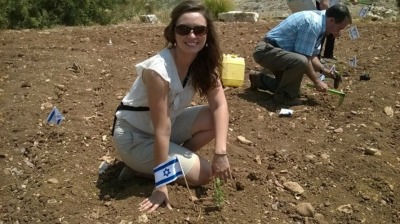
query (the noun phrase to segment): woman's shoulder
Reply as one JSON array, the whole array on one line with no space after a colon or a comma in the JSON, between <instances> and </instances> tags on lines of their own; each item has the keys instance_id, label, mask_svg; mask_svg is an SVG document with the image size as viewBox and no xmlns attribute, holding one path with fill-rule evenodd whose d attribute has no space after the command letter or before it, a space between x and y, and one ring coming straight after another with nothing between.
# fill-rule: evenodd
<instances>
[{"instance_id":1,"label":"woman's shoulder","mask_svg":"<svg viewBox=\"0 0 400 224\"><path fill-rule=\"evenodd\" d=\"M144 66L146 67L150 65L165 65L170 63L172 59L173 59L169 49L167 48L165 48L159 52L151 57L139 63L137 66Z\"/></svg>"},{"instance_id":2,"label":"woman's shoulder","mask_svg":"<svg viewBox=\"0 0 400 224\"><path fill-rule=\"evenodd\" d=\"M152 70L156 72L164 78L165 80L170 81L170 77L169 77L171 72L173 60L173 58L168 48L165 48L155 55L143 61L136 65L136 67L138 74L142 74L143 70L145 69Z\"/></svg>"}]
</instances>

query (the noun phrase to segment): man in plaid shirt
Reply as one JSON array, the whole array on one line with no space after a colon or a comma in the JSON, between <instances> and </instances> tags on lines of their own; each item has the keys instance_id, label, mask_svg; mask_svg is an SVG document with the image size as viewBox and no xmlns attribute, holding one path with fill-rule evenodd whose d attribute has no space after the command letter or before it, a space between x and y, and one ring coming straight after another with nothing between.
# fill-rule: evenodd
<instances>
[{"instance_id":1,"label":"man in plaid shirt","mask_svg":"<svg viewBox=\"0 0 400 224\"><path fill-rule=\"evenodd\" d=\"M317 91L324 92L328 89L327 83L322 82L319 78L320 73L326 77L335 78L334 72L327 69L322 65L318 57L320 51L321 39L328 34L332 34L336 37L340 36L340 32L352 22L351 14L345 5L338 4L329 8L325 11L303 11L295 13L291 15L267 33L262 41L258 43L253 53L253 57L256 62L264 68L272 72L273 76L252 71L249 75L251 83L251 89L255 89L267 90L274 93L274 102L278 104L283 104L289 106L293 106L303 104L298 98L303 74L306 74L314 84Z\"/></svg>"}]
</instances>

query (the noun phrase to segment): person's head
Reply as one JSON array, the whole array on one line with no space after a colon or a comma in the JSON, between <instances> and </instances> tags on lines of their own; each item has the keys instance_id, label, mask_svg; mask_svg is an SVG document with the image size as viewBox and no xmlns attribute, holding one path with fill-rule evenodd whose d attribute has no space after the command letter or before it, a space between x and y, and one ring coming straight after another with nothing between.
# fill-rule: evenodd
<instances>
[{"instance_id":1,"label":"person's head","mask_svg":"<svg viewBox=\"0 0 400 224\"><path fill-rule=\"evenodd\" d=\"M193 87L203 95L211 88L216 86L221 71L222 59L222 54L219 46L214 24L208 11L204 6L197 1L184 1L176 6L171 13L171 21L164 30L164 36L167 42L167 47L174 48L177 53L192 54L196 54L196 57L191 66L191 78Z\"/></svg>"},{"instance_id":2,"label":"person's head","mask_svg":"<svg viewBox=\"0 0 400 224\"><path fill-rule=\"evenodd\" d=\"M350 24L352 23L352 18L350 12L346 6L342 4L337 4L330 7L326 10L326 28L327 32L332 34L336 37L340 36L340 31L342 30Z\"/></svg>"}]
</instances>

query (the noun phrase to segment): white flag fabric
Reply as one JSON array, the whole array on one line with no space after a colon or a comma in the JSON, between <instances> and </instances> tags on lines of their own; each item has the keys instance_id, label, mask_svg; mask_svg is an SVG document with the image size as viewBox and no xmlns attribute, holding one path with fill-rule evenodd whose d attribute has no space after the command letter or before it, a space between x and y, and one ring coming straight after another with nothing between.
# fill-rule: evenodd
<instances>
[{"instance_id":1,"label":"white flag fabric","mask_svg":"<svg viewBox=\"0 0 400 224\"><path fill-rule=\"evenodd\" d=\"M355 55L353 58L349 60L349 63L348 63L350 67L357 67L357 59Z\"/></svg>"},{"instance_id":2,"label":"white flag fabric","mask_svg":"<svg viewBox=\"0 0 400 224\"><path fill-rule=\"evenodd\" d=\"M54 106L47 118L47 122L50 123L60 125L62 121L63 119L64 121L64 118L57 108L55 107Z\"/></svg>"},{"instance_id":3,"label":"white flag fabric","mask_svg":"<svg viewBox=\"0 0 400 224\"><path fill-rule=\"evenodd\" d=\"M177 157L176 156L159 165L153 169L155 177L155 182L156 188L158 188L174 181L179 177L184 175L181 166Z\"/></svg>"},{"instance_id":4,"label":"white flag fabric","mask_svg":"<svg viewBox=\"0 0 400 224\"><path fill-rule=\"evenodd\" d=\"M360 36L356 26L352 25L354 26L352 26L349 28L349 32L351 40L353 40L359 38Z\"/></svg>"},{"instance_id":5,"label":"white flag fabric","mask_svg":"<svg viewBox=\"0 0 400 224\"><path fill-rule=\"evenodd\" d=\"M369 6L363 6L360 11L359 14L360 17L362 18L366 18L367 15L369 11Z\"/></svg>"},{"instance_id":6,"label":"white flag fabric","mask_svg":"<svg viewBox=\"0 0 400 224\"><path fill-rule=\"evenodd\" d=\"M330 68L330 73L332 73L336 72L336 68L335 65L332 65L331 70Z\"/></svg>"}]
</instances>

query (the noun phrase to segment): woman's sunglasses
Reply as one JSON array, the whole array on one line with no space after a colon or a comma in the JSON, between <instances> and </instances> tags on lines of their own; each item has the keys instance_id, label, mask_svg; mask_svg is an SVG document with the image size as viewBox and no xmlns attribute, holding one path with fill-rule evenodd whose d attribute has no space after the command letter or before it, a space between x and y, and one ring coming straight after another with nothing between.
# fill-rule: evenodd
<instances>
[{"instance_id":1,"label":"woman's sunglasses","mask_svg":"<svg viewBox=\"0 0 400 224\"><path fill-rule=\"evenodd\" d=\"M193 30L193 33L197 36L201 36L207 34L208 28L205 26L197 26L191 27L187 25L179 25L175 27L175 32L179 35L183 35L181 36L189 35Z\"/></svg>"}]
</instances>

